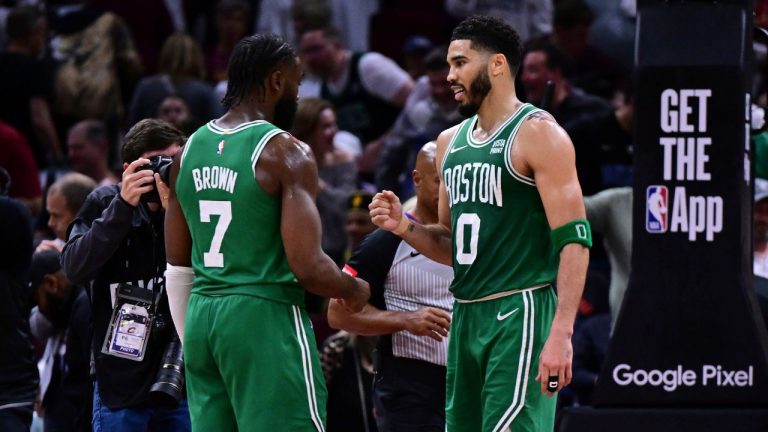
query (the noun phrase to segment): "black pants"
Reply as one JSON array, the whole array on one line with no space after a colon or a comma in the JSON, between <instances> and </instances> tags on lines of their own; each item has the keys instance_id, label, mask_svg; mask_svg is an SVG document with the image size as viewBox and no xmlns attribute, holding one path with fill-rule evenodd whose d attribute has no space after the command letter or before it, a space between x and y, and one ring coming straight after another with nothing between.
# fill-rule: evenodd
<instances>
[{"instance_id":1,"label":"black pants","mask_svg":"<svg viewBox=\"0 0 768 432\"><path fill-rule=\"evenodd\" d=\"M0 431L7 432L29 432L32 423L33 405L29 404L24 406L18 407L0 409Z\"/></svg>"},{"instance_id":2,"label":"black pants","mask_svg":"<svg viewBox=\"0 0 768 432\"><path fill-rule=\"evenodd\" d=\"M418 360L382 355L374 381L373 394L373 401L376 412L376 421L380 432L445 432L445 415L446 367Z\"/></svg>"}]
</instances>

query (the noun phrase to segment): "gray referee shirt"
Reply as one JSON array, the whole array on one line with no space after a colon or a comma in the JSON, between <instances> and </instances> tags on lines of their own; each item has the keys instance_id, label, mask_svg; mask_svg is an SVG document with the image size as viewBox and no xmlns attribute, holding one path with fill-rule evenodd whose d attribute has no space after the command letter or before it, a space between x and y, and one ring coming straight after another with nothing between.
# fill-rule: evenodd
<instances>
[{"instance_id":1,"label":"gray referee shirt","mask_svg":"<svg viewBox=\"0 0 768 432\"><path fill-rule=\"evenodd\" d=\"M454 299L449 289L453 276L453 268L428 259L394 234L381 230L376 230L365 239L354 253L344 270L367 281L371 287L371 304L381 309L396 311L413 311L429 306L451 312ZM404 330L391 335L391 349L394 356L420 360L439 365L446 365L448 341L446 337L440 342L425 336L416 336Z\"/></svg>"}]
</instances>

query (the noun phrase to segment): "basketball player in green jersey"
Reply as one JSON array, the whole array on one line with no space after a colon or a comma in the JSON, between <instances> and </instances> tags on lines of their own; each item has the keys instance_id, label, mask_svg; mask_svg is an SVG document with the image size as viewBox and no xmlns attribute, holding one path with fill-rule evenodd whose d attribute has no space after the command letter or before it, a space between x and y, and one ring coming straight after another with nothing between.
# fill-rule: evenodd
<instances>
[{"instance_id":1,"label":"basketball player in green jersey","mask_svg":"<svg viewBox=\"0 0 768 432\"><path fill-rule=\"evenodd\" d=\"M556 393L571 380L573 324L584 285L591 239L576 171L574 149L569 137L550 115L516 98L514 82L521 58L520 39L513 29L495 18L477 16L466 19L454 29L448 53L450 83L462 113L470 118L439 135L436 163L441 175L438 224L420 225L403 216L400 201L390 190L377 194L370 206L374 223L397 234L428 257L454 267L455 278L450 288L456 298L448 354L446 420L448 432L553 431Z\"/></svg>"},{"instance_id":2,"label":"basketball player in green jersey","mask_svg":"<svg viewBox=\"0 0 768 432\"><path fill-rule=\"evenodd\" d=\"M301 66L293 48L276 36L260 34L244 38L237 44L230 59L228 91L223 101L228 110L224 116L203 126L190 137L181 155L172 166L166 237L168 268L166 276L172 314L183 338L188 397L193 431L325 431L326 389L310 322L303 306L305 289L322 296L337 298L351 310L361 310L370 295L367 283L344 274L320 248L321 225L314 201L318 186L317 167L309 147L283 131L290 128L295 113Z\"/></svg>"}]
</instances>

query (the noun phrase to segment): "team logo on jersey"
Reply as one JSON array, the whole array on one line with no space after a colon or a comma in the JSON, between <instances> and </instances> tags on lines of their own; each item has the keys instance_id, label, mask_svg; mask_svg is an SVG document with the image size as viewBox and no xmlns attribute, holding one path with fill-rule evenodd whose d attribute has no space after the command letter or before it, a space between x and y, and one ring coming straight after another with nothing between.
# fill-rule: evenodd
<instances>
[{"instance_id":1,"label":"team logo on jersey","mask_svg":"<svg viewBox=\"0 0 768 432\"><path fill-rule=\"evenodd\" d=\"M221 140L218 145L216 153L217 155L221 155L223 152L225 144L225 140Z\"/></svg>"},{"instance_id":2,"label":"team logo on jersey","mask_svg":"<svg viewBox=\"0 0 768 432\"><path fill-rule=\"evenodd\" d=\"M667 231L668 199L668 190L666 186L654 185L647 188L646 201L646 230L650 233L663 233Z\"/></svg>"}]
</instances>

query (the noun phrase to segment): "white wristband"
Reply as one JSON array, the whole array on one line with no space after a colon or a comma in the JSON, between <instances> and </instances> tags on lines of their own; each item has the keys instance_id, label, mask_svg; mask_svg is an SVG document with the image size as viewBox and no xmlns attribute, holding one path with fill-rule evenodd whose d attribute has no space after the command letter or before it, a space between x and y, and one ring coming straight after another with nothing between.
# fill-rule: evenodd
<instances>
[{"instance_id":1,"label":"white wristband","mask_svg":"<svg viewBox=\"0 0 768 432\"><path fill-rule=\"evenodd\" d=\"M179 266L174 266L168 263L165 274L166 290L168 297L170 311L172 320L180 339L183 344L184 336L184 326L188 301L194 280L194 272L191 267Z\"/></svg>"}]
</instances>

